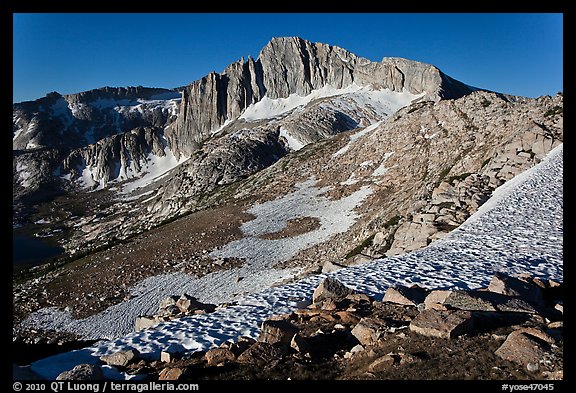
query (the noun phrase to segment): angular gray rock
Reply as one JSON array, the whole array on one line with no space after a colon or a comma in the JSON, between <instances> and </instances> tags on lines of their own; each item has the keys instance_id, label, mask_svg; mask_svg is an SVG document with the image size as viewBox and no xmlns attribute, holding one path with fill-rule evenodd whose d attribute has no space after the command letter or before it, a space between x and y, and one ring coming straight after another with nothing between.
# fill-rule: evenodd
<instances>
[{"instance_id":1,"label":"angular gray rock","mask_svg":"<svg viewBox=\"0 0 576 393\"><path fill-rule=\"evenodd\" d=\"M228 349L222 348L212 348L206 352L205 356L208 366L221 366L227 363L234 361L236 357L232 351Z\"/></svg>"},{"instance_id":2,"label":"angular gray rock","mask_svg":"<svg viewBox=\"0 0 576 393\"><path fill-rule=\"evenodd\" d=\"M382 301L387 302L403 305L416 306L419 304L423 303L427 296L429 291L424 288L416 286L409 287L398 285L399 286L389 287L386 291Z\"/></svg>"},{"instance_id":3,"label":"angular gray rock","mask_svg":"<svg viewBox=\"0 0 576 393\"><path fill-rule=\"evenodd\" d=\"M107 364L111 366L117 366L124 367L133 362L138 360L140 355L138 351L134 349L129 350L121 351L108 355L102 356L101 355L100 360Z\"/></svg>"},{"instance_id":4,"label":"angular gray rock","mask_svg":"<svg viewBox=\"0 0 576 393\"><path fill-rule=\"evenodd\" d=\"M104 376L103 372L100 366L91 364L78 364L71 370L60 373L56 378L56 380L75 380L86 381L103 380Z\"/></svg>"},{"instance_id":5,"label":"angular gray rock","mask_svg":"<svg viewBox=\"0 0 576 393\"><path fill-rule=\"evenodd\" d=\"M439 290L433 290L426 298L424 302L426 309L432 309L443 310L452 309L472 311L480 311L491 312L495 311L508 312L516 312L537 313L536 308L526 301L522 299L493 292L483 291L467 291L457 290L453 291Z\"/></svg>"},{"instance_id":6,"label":"angular gray rock","mask_svg":"<svg viewBox=\"0 0 576 393\"><path fill-rule=\"evenodd\" d=\"M326 299L331 299L335 301L342 300L348 295L355 293L355 291L347 287L343 284L337 280L332 278L325 278L314 291L312 300L314 304L318 303Z\"/></svg>"},{"instance_id":7,"label":"angular gray rock","mask_svg":"<svg viewBox=\"0 0 576 393\"><path fill-rule=\"evenodd\" d=\"M384 321L376 318L369 317L365 317L360 320L352 330L351 333L363 346L370 346L375 344L385 333L388 326Z\"/></svg>"},{"instance_id":8,"label":"angular gray rock","mask_svg":"<svg viewBox=\"0 0 576 393\"><path fill-rule=\"evenodd\" d=\"M409 326L410 330L423 335L428 336L442 338L453 338L465 334L473 329L473 316L471 312L458 310L447 310L447 311L431 309L422 311L418 316L412 320Z\"/></svg>"},{"instance_id":9,"label":"angular gray rock","mask_svg":"<svg viewBox=\"0 0 576 393\"><path fill-rule=\"evenodd\" d=\"M451 291L447 298L441 303L446 307L450 309L455 309L471 311L497 311L496 307L490 301L486 300L483 292L473 291Z\"/></svg>"},{"instance_id":10,"label":"angular gray rock","mask_svg":"<svg viewBox=\"0 0 576 393\"><path fill-rule=\"evenodd\" d=\"M262 323L260 334L257 341L272 344L281 343L289 346L293 338L299 331L297 327L291 323L285 320L267 320Z\"/></svg>"},{"instance_id":11,"label":"angular gray rock","mask_svg":"<svg viewBox=\"0 0 576 393\"><path fill-rule=\"evenodd\" d=\"M498 272L492 278L488 287L488 291L510 296L520 298L529 302L538 303L542 301L542 290L536 285L502 273Z\"/></svg>"}]
</instances>

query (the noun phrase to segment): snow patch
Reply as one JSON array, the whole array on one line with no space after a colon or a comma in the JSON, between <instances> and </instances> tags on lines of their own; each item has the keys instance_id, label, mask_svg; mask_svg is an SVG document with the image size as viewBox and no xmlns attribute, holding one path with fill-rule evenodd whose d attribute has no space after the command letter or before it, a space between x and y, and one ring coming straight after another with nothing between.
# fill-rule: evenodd
<instances>
[{"instance_id":1,"label":"snow patch","mask_svg":"<svg viewBox=\"0 0 576 393\"><path fill-rule=\"evenodd\" d=\"M381 118L389 116L401 108L409 104L415 99L424 96L425 92L416 95L404 90L398 93L388 89L375 90L370 86L359 86L355 82L344 88L338 89L328 85L313 91L308 96L301 96L296 94L292 94L286 98L271 99L265 96L258 102L249 106L239 118L251 121L275 117L299 107L304 106L316 99L338 96L342 96L342 100L338 100L332 103L333 106L348 106L352 111L356 107L366 107L372 110L373 115Z\"/></svg>"},{"instance_id":2,"label":"snow patch","mask_svg":"<svg viewBox=\"0 0 576 393\"><path fill-rule=\"evenodd\" d=\"M353 171L352 173L346 181L340 182L340 185L352 185L357 183L361 180L355 178L355 174Z\"/></svg>"},{"instance_id":3,"label":"snow patch","mask_svg":"<svg viewBox=\"0 0 576 393\"><path fill-rule=\"evenodd\" d=\"M229 124L231 123L231 121L230 119L226 119L222 125L218 128L214 130L211 131L211 135L213 136L217 134L225 127Z\"/></svg>"},{"instance_id":4,"label":"snow patch","mask_svg":"<svg viewBox=\"0 0 576 393\"><path fill-rule=\"evenodd\" d=\"M388 152L384 154L383 158L379 167L375 169L371 176L378 177L378 176L382 176L391 168L386 167L385 164L388 159L395 153L393 152Z\"/></svg>"},{"instance_id":5,"label":"snow patch","mask_svg":"<svg viewBox=\"0 0 576 393\"><path fill-rule=\"evenodd\" d=\"M32 174L33 173L28 170L28 165L25 164L17 161L16 168L17 175L20 181L20 185L23 187L27 188L31 186L32 184L31 182Z\"/></svg>"},{"instance_id":6,"label":"snow patch","mask_svg":"<svg viewBox=\"0 0 576 393\"><path fill-rule=\"evenodd\" d=\"M33 223L39 225L44 224L49 224L52 222L50 221L45 219L41 219L36 221Z\"/></svg>"},{"instance_id":7,"label":"snow patch","mask_svg":"<svg viewBox=\"0 0 576 393\"><path fill-rule=\"evenodd\" d=\"M288 144L288 147L293 151L297 151L304 147L305 145L298 140L292 136L282 127L280 127L280 131L279 136L285 138Z\"/></svg>"},{"instance_id":8,"label":"snow patch","mask_svg":"<svg viewBox=\"0 0 576 393\"><path fill-rule=\"evenodd\" d=\"M27 144L25 149L34 149L40 147L40 146L35 139L31 139Z\"/></svg>"},{"instance_id":9,"label":"snow patch","mask_svg":"<svg viewBox=\"0 0 576 393\"><path fill-rule=\"evenodd\" d=\"M358 90L362 88L354 83L345 88L338 89L328 85L325 86L320 89L314 90L306 96L301 96L294 93L286 98L271 99L265 96L258 102L250 105L239 118L248 121L254 121L263 119L272 118L285 113L301 106L304 106L316 99L350 93Z\"/></svg>"},{"instance_id":10,"label":"snow patch","mask_svg":"<svg viewBox=\"0 0 576 393\"><path fill-rule=\"evenodd\" d=\"M178 159L168 147L167 145L164 150L165 156L158 156L151 153L147 156L145 164L141 170L141 177L123 186L121 193L125 194L130 193L135 190L146 186L155 181L159 180L168 174L168 172L188 159L183 156ZM125 176L128 177L129 173L124 165L123 167ZM135 177L138 174L134 172Z\"/></svg>"},{"instance_id":11,"label":"snow patch","mask_svg":"<svg viewBox=\"0 0 576 393\"><path fill-rule=\"evenodd\" d=\"M542 279L563 280L563 145L553 150L541 163L499 188L485 206L458 228L442 239L421 250L342 269L332 273L316 275L290 284L271 288L238 299L235 305L218 309L213 313L182 318L139 332L135 332L111 341L102 341L86 349L61 354L34 362L31 369L48 379L55 379L59 372L70 369L76 364L97 362L99 356L134 347L144 354L159 356L160 351L169 346L183 350L207 350L240 336L258 337L261 322L273 315L291 312L311 298L314 289L325 277L330 276L355 289L381 300L386 288L395 285L419 285L430 288L450 288L473 289L487 286L494 273L499 271L509 274L529 273ZM68 315L53 309L41 309L22 323L45 328L49 327L84 333L93 329L109 329L108 324L115 326L122 320L133 323L132 316L122 314L135 306L138 313L157 307L157 300L166 294L180 293L191 289L202 298L203 291L210 290L216 292L221 288L210 288L207 281L202 285L179 272L150 279L138 287L140 298L150 293L155 296L148 306L116 305L92 318L91 322L71 321ZM254 207L260 224L248 223L242 228L254 237L271 230L280 230L286 224L274 218L273 210L290 218L290 210L281 208L296 206L298 214L305 213L307 196L322 193L309 182L293 194ZM253 266L257 276L275 271ZM328 201L316 201L322 208L327 207ZM251 245L234 248L241 253ZM342 214L334 209L327 214ZM228 283L233 282L232 277L227 275ZM58 318L62 321L60 325L54 322ZM350 207L358 201L349 201Z\"/></svg>"},{"instance_id":12,"label":"snow patch","mask_svg":"<svg viewBox=\"0 0 576 393\"><path fill-rule=\"evenodd\" d=\"M130 333L133 329L135 317L154 313L162 299L172 294L185 292L205 302L219 303L232 301L239 296L263 290L280 281L295 275L299 269L277 269L273 266L279 262L287 261L299 252L316 244L326 241L336 234L347 231L360 216L353 210L372 192L370 188L364 187L347 197L334 201L322 196L330 187L314 188L315 180L311 179L297 185L298 190L281 198L253 206L248 212L257 216L254 220L244 223L241 228L246 237L232 242L210 253L211 258L243 258L246 262L241 267L219 272L214 272L199 278L182 273L170 273L151 277L143 281L131 290L132 299L113 306L98 314L81 320L73 320L68 313L52 308L46 308L32 314L23 324L27 325L76 333L87 339L112 338ZM261 237L267 234L277 232L285 228L288 220L300 217L317 217L320 221L320 228L291 238L270 240ZM195 340L183 345L187 349L191 349L198 345ZM146 352L151 350L149 346Z\"/></svg>"},{"instance_id":13,"label":"snow patch","mask_svg":"<svg viewBox=\"0 0 576 393\"><path fill-rule=\"evenodd\" d=\"M383 121L379 121L349 136L349 140L347 144L332 155L333 159L347 152L355 141L365 135L374 130L383 123Z\"/></svg>"}]
</instances>

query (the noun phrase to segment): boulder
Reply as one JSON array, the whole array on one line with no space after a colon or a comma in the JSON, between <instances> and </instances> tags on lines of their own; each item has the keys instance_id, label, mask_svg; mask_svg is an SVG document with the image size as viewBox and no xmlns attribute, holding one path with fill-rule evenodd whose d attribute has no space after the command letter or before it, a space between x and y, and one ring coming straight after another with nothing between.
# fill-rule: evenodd
<instances>
[{"instance_id":1,"label":"boulder","mask_svg":"<svg viewBox=\"0 0 576 393\"><path fill-rule=\"evenodd\" d=\"M501 358L521 365L526 367L530 364L538 364L544 357L547 351L546 343L529 332L519 330L510 333L502 345L496 350L495 354Z\"/></svg>"},{"instance_id":2,"label":"boulder","mask_svg":"<svg viewBox=\"0 0 576 393\"><path fill-rule=\"evenodd\" d=\"M181 312L186 314L193 313L197 313L197 311L203 311L207 313L213 312L216 308L216 305L212 304L206 304L199 301L194 297L184 293L176 302L176 306Z\"/></svg>"},{"instance_id":3,"label":"boulder","mask_svg":"<svg viewBox=\"0 0 576 393\"><path fill-rule=\"evenodd\" d=\"M237 362L242 364L267 365L281 358L284 352L276 346L263 342L257 342L252 345L239 356L237 358Z\"/></svg>"},{"instance_id":4,"label":"boulder","mask_svg":"<svg viewBox=\"0 0 576 393\"><path fill-rule=\"evenodd\" d=\"M330 261L326 261L322 267L321 273L330 273L341 269L345 267L347 267L346 266L336 263Z\"/></svg>"},{"instance_id":5,"label":"boulder","mask_svg":"<svg viewBox=\"0 0 576 393\"><path fill-rule=\"evenodd\" d=\"M262 323L261 330L258 340L260 342L264 342L270 344L283 343L281 344L290 345L292 338L300 331L297 327L291 323L285 320L267 320Z\"/></svg>"},{"instance_id":6,"label":"boulder","mask_svg":"<svg viewBox=\"0 0 576 393\"><path fill-rule=\"evenodd\" d=\"M357 353L364 351L364 347L360 344L357 344L349 351L344 354L344 358L347 359L349 359Z\"/></svg>"},{"instance_id":7,"label":"boulder","mask_svg":"<svg viewBox=\"0 0 576 393\"><path fill-rule=\"evenodd\" d=\"M138 360L140 355L138 351L134 349L122 351L108 355L102 356L101 355L100 360L107 364L111 366L115 366L124 367L133 362Z\"/></svg>"},{"instance_id":8,"label":"boulder","mask_svg":"<svg viewBox=\"0 0 576 393\"><path fill-rule=\"evenodd\" d=\"M327 298L315 303L314 304L315 307L325 311L333 311L337 309L338 305L335 300L331 298Z\"/></svg>"},{"instance_id":9,"label":"boulder","mask_svg":"<svg viewBox=\"0 0 576 393\"><path fill-rule=\"evenodd\" d=\"M429 309L446 310L446 308L443 303L446 299L452 292L448 290L432 290L427 296L424 301L425 309L427 310Z\"/></svg>"},{"instance_id":10,"label":"boulder","mask_svg":"<svg viewBox=\"0 0 576 393\"><path fill-rule=\"evenodd\" d=\"M431 309L420 312L411 322L409 326L410 330L423 335L427 336L443 338L453 338L466 333L473 329L473 316L470 311L454 310L437 310Z\"/></svg>"},{"instance_id":11,"label":"boulder","mask_svg":"<svg viewBox=\"0 0 576 393\"><path fill-rule=\"evenodd\" d=\"M237 357L246 350L257 341L252 338L243 336L242 336L238 338L236 342L230 344L229 348L234 354Z\"/></svg>"},{"instance_id":12,"label":"boulder","mask_svg":"<svg viewBox=\"0 0 576 393\"><path fill-rule=\"evenodd\" d=\"M370 303L371 301L370 297L367 294L363 293L354 293L349 295L348 295L344 298L348 300L349 300L353 303L357 304L366 303Z\"/></svg>"},{"instance_id":13,"label":"boulder","mask_svg":"<svg viewBox=\"0 0 576 393\"><path fill-rule=\"evenodd\" d=\"M352 335L357 338L360 343L364 346L368 346L373 345L377 342L380 337L384 335L386 330L387 326L385 322L379 319L368 317L364 317L358 322L351 332Z\"/></svg>"},{"instance_id":14,"label":"boulder","mask_svg":"<svg viewBox=\"0 0 576 393\"><path fill-rule=\"evenodd\" d=\"M146 329L157 324L161 322L160 320L155 317L151 316L140 316L135 318L135 331L139 331L141 330Z\"/></svg>"},{"instance_id":15,"label":"boulder","mask_svg":"<svg viewBox=\"0 0 576 393\"><path fill-rule=\"evenodd\" d=\"M161 302L158 309L159 313L163 310L170 306L175 306L178 299L178 297L176 296L169 296L161 301Z\"/></svg>"},{"instance_id":16,"label":"boulder","mask_svg":"<svg viewBox=\"0 0 576 393\"><path fill-rule=\"evenodd\" d=\"M515 277L509 276L498 271L492 278L488 287L488 291L522 299L534 303L540 303L542 300L542 289L532 283L527 282Z\"/></svg>"},{"instance_id":17,"label":"boulder","mask_svg":"<svg viewBox=\"0 0 576 393\"><path fill-rule=\"evenodd\" d=\"M442 303L446 308L471 311L496 311L496 309L492 303L488 300L484 299L482 295L487 292L461 291L451 291Z\"/></svg>"},{"instance_id":18,"label":"boulder","mask_svg":"<svg viewBox=\"0 0 576 393\"><path fill-rule=\"evenodd\" d=\"M160 356L160 361L163 362L168 363L172 362L177 358L177 354L172 352L166 351L161 351Z\"/></svg>"},{"instance_id":19,"label":"boulder","mask_svg":"<svg viewBox=\"0 0 576 393\"><path fill-rule=\"evenodd\" d=\"M515 312L536 313L537 311L534 306L522 299L493 292L483 291L461 291L463 290L453 291L439 290L430 292L424 301L425 309L432 309L443 310L454 309L472 311L480 311L491 312L495 311L508 312Z\"/></svg>"},{"instance_id":20,"label":"boulder","mask_svg":"<svg viewBox=\"0 0 576 393\"><path fill-rule=\"evenodd\" d=\"M384 244L386 240L386 236L385 233L381 232L377 232L374 236L372 242L373 245L382 245Z\"/></svg>"},{"instance_id":21,"label":"boulder","mask_svg":"<svg viewBox=\"0 0 576 393\"><path fill-rule=\"evenodd\" d=\"M228 349L222 348L214 348L206 351L205 357L208 366L221 366L227 363L234 361L236 357L232 351Z\"/></svg>"},{"instance_id":22,"label":"boulder","mask_svg":"<svg viewBox=\"0 0 576 393\"><path fill-rule=\"evenodd\" d=\"M551 345L555 343L555 341L551 336L544 332L538 329L532 327L528 327L526 328L522 328L515 331L517 332L529 335L537 338Z\"/></svg>"},{"instance_id":23,"label":"boulder","mask_svg":"<svg viewBox=\"0 0 576 393\"><path fill-rule=\"evenodd\" d=\"M102 370L100 366L91 364L79 364L71 370L63 372L56 377L56 380L81 380L85 381L100 380L104 379L104 375Z\"/></svg>"},{"instance_id":24,"label":"boulder","mask_svg":"<svg viewBox=\"0 0 576 393\"><path fill-rule=\"evenodd\" d=\"M342 300L348 295L356 292L343 284L337 280L332 278L325 278L315 290L313 294L313 303L315 304L320 302L325 299L331 299L335 301Z\"/></svg>"},{"instance_id":25,"label":"boulder","mask_svg":"<svg viewBox=\"0 0 576 393\"><path fill-rule=\"evenodd\" d=\"M349 311L337 311L335 314L342 323L346 324L353 325L357 324L360 320L361 318L354 313Z\"/></svg>"},{"instance_id":26,"label":"boulder","mask_svg":"<svg viewBox=\"0 0 576 393\"><path fill-rule=\"evenodd\" d=\"M403 305L416 306L421 303L423 303L428 294L428 290L417 286L408 287L399 285L400 286L390 287L386 290L384 297L382 301L387 302Z\"/></svg>"},{"instance_id":27,"label":"boulder","mask_svg":"<svg viewBox=\"0 0 576 393\"><path fill-rule=\"evenodd\" d=\"M385 371L394 365L396 361L395 357L391 354L387 354L373 361L368 367L368 371L373 372L383 372Z\"/></svg>"},{"instance_id":28,"label":"boulder","mask_svg":"<svg viewBox=\"0 0 576 393\"><path fill-rule=\"evenodd\" d=\"M179 380L182 378L185 371L185 369L177 367L167 367L163 369L162 369L159 374L158 380L168 381Z\"/></svg>"},{"instance_id":29,"label":"boulder","mask_svg":"<svg viewBox=\"0 0 576 393\"><path fill-rule=\"evenodd\" d=\"M298 352L303 354L308 353L312 350L311 349L310 345L306 339L299 334L295 334L290 343L290 347Z\"/></svg>"},{"instance_id":30,"label":"boulder","mask_svg":"<svg viewBox=\"0 0 576 393\"><path fill-rule=\"evenodd\" d=\"M182 313L181 309L176 306L175 304L170 304L172 305L169 305L164 308L159 309L157 316L163 317L167 317L172 318L176 317Z\"/></svg>"}]
</instances>

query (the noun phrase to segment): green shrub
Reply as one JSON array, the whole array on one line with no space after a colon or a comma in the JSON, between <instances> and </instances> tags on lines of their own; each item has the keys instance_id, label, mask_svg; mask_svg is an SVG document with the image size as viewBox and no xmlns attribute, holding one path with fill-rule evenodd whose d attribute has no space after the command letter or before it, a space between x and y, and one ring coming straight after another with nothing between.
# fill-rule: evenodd
<instances>
[{"instance_id":1,"label":"green shrub","mask_svg":"<svg viewBox=\"0 0 576 393\"><path fill-rule=\"evenodd\" d=\"M384 228L387 229L392 226L397 225L402 217L400 215L396 215L388 220L384 225Z\"/></svg>"},{"instance_id":2,"label":"green shrub","mask_svg":"<svg viewBox=\"0 0 576 393\"><path fill-rule=\"evenodd\" d=\"M345 258L348 259L357 255L361 253L365 248L371 246L375 235L376 234L373 234L362 242L361 244L357 246L348 253Z\"/></svg>"}]
</instances>

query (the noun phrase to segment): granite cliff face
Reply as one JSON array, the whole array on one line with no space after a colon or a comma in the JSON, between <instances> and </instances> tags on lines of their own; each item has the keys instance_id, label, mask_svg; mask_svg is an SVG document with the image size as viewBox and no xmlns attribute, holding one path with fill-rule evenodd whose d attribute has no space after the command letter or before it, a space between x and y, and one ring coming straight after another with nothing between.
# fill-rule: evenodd
<instances>
[{"instance_id":1,"label":"granite cliff face","mask_svg":"<svg viewBox=\"0 0 576 393\"><path fill-rule=\"evenodd\" d=\"M147 152L164 156L163 150L149 144L151 137L134 137L142 127L155 130L156 139L162 137L164 127L176 119L180 94L174 90L140 87L118 88L106 87L76 94L64 95L54 92L39 100L13 104L14 193L15 206L21 202L42 201L76 188L79 180L82 186L90 189L103 186L113 179L121 180L128 178L119 174L127 169L126 165L141 169L140 161L146 161ZM82 176L82 172L88 166L89 172Z\"/></svg>"},{"instance_id":2,"label":"granite cliff face","mask_svg":"<svg viewBox=\"0 0 576 393\"><path fill-rule=\"evenodd\" d=\"M262 50L256 60L249 57L247 61L241 60L230 65L220 74L214 72L186 87L183 92L179 119L165 132L176 154L189 155L225 123L237 119L245 109L261 100L265 96L271 99L286 98L293 94L304 96L328 86L338 89L346 88L354 83L360 86L370 86L376 90L388 89L395 92L407 91L416 95L424 93L423 100L433 100L460 97L471 92L472 88L449 77L433 66L426 64L398 58L385 58L380 62L374 62L357 56L341 48L319 43L313 43L297 37L273 38Z\"/></svg>"},{"instance_id":3,"label":"granite cliff face","mask_svg":"<svg viewBox=\"0 0 576 393\"><path fill-rule=\"evenodd\" d=\"M527 99L480 91L455 80L430 65L398 58L385 58L375 63L337 47L292 37L273 39L256 58L242 59L228 66L222 73L213 72L185 87L172 90L144 88L106 88L65 96L53 93L39 100L14 105L13 140L14 203L15 223L26 225L39 220L55 222L62 232L61 243L72 254L100 247L152 228L183 215L248 196L263 201L289 193L295 180L321 179L334 199L345 196L362 186L371 187L372 195L362 207L363 221L331 244L312 248L306 252L335 259L392 255L421 248L457 227L483 203L497 186L533 165L562 140L562 96ZM49 202L49 219L34 211L38 205L59 195L66 202ZM310 258L305 252L297 258L305 265ZM76 200L91 202L72 210Z\"/></svg>"},{"instance_id":4,"label":"granite cliff face","mask_svg":"<svg viewBox=\"0 0 576 393\"><path fill-rule=\"evenodd\" d=\"M46 97L33 101L13 104L13 150L30 150L44 148L72 149L86 146L108 136L129 131L134 128L142 126L163 127L175 118L180 93L166 89L137 87L119 88L104 87L104 88L68 95L61 95L57 92L49 93Z\"/></svg>"},{"instance_id":5,"label":"granite cliff face","mask_svg":"<svg viewBox=\"0 0 576 393\"><path fill-rule=\"evenodd\" d=\"M225 126L229 130L252 128L242 116L257 104L269 103L273 106L290 97L308 97L315 92L318 99L328 96L345 96L352 87L412 95L402 106L413 100L434 100L459 97L470 92L471 88L446 76L433 66L403 59L385 58L380 62L373 62L356 56L341 48L319 43L312 43L297 37L275 38L264 47L256 61L250 57L231 64L221 73L213 72L188 86L175 90L139 87L115 88L106 87L76 94L64 95L52 93L36 101L15 104L13 110L13 149L18 152L14 168L14 199L42 200L60 192L79 187L90 190L103 188L117 182L135 179L149 171L147 163L169 156L167 169L190 157L218 133L222 136ZM278 135L285 138L287 132L301 144L311 143L333 134L367 124L393 113L398 107L374 111L369 103L348 98L347 102L328 108L319 105L299 117L294 115L284 125L286 130ZM240 171L244 175L262 169L261 165L248 164ZM244 162L273 162L251 156ZM133 137L141 132L141 126L148 129L146 137ZM32 164L38 169L31 172L21 169ZM225 176L233 181L238 178Z\"/></svg>"}]
</instances>

